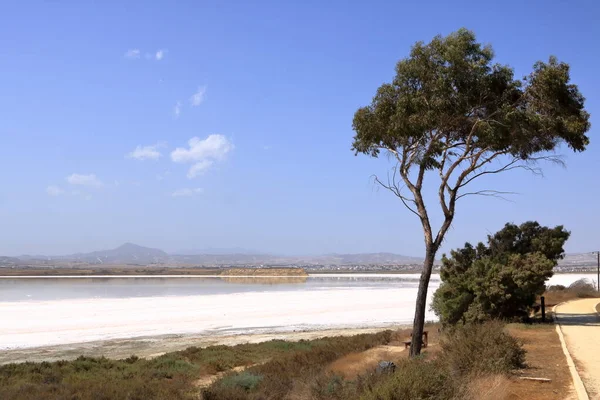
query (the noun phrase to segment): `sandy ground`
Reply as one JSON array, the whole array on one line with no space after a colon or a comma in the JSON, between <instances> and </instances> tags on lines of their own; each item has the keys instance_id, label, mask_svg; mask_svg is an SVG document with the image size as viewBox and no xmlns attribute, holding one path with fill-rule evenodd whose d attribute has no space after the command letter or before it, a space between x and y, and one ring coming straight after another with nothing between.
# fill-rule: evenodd
<instances>
[{"instance_id":1,"label":"sandy ground","mask_svg":"<svg viewBox=\"0 0 600 400\"><path fill-rule=\"evenodd\" d=\"M336 375L340 375L347 379L356 379L357 376L370 370L374 371L380 361L390 361L395 362L407 354L403 344L398 344L394 345L383 345L375 347L360 353L353 353L343 357L333 362L327 369Z\"/></svg>"},{"instance_id":2,"label":"sandy ground","mask_svg":"<svg viewBox=\"0 0 600 400\"><path fill-rule=\"evenodd\" d=\"M596 306L600 301L597 297L596 299L585 299L568 302L558 306L556 310L558 320L562 329L568 349L575 362L576 366L591 399L600 399L600 317L596 311Z\"/></svg>"},{"instance_id":3,"label":"sandy ground","mask_svg":"<svg viewBox=\"0 0 600 400\"><path fill-rule=\"evenodd\" d=\"M170 352L182 350L190 346L205 347L216 345L235 345L243 343L255 343L277 339L294 341L303 340L309 340L329 336L349 336L366 333L373 333L388 329L401 329L407 327L398 325L385 328L330 329L326 330L246 335L230 335L226 336L210 335L167 335L129 339L120 339L50 346L19 349L5 350L0 352L0 364L29 361L33 362L48 361L55 361L63 359L74 359L81 355L95 357L103 356L116 359L129 357L134 354L140 357L151 358Z\"/></svg>"}]
</instances>

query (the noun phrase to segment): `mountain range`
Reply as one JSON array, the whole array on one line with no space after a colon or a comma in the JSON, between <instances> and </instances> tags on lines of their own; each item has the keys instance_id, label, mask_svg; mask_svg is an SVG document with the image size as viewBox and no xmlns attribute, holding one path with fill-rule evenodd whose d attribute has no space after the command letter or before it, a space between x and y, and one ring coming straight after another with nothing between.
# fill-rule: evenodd
<instances>
[{"instance_id":1,"label":"mountain range","mask_svg":"<svg viewBox=\"0 0 600 400\"><path fill-rule=\"evenodd\" d=\"M126 243L114 249L58 256L26 255L15 257L8 257L0 256L0 266L37 265L69 265L78 264L101 265L157 265L194 266L241 265L380 265L418 265L422 263L422 258L382 252L378 253L338 254L330 254L315 256L286 256L262 253L240 248L209 248L201 250L183 250L172 254L159 249L140 246L132 243ZM567 254L564 259L559 261L558 268L563 269L576 269L595 267L597 262L597 254L589 253Z\"/></svg>"},{"instance_id":2,"label":"mountain range","mask_svg":"<svg viewBox=\"0 0 600 400\"><path fill-rule=\"evenodd\" d=\"M333 254L317 256L285 256L261 253L240 248L220 249L211 248L200 250L183 250L171 254L159 249L140 246L132 243L126 243L114 249L58 256L26 255L15 257L0 257L0 265L67 263L104 264L112 265L119 264L145 265L152 264L187 265L215 265L230 264L235 265L248 264L259 265L263 264L276 265L293 265L297 264L318 265L344 265L353 264L358 265L381 264L418 264L422 263L422 258L389 253Z\"/></svg>"}]
</instances>

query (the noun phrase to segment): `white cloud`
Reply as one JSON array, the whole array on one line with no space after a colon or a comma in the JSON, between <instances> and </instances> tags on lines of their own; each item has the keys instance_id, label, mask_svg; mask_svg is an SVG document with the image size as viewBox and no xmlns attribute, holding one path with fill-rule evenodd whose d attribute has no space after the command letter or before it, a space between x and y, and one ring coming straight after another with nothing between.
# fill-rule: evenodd
<instances>
[{"instance_id":1,"label":"white cloud","mask_svg":"<svg viewBox=\"0 0 600 400\"><path fill-rule=\"evenodd\" d=\"M175 191L170 195L173 197L187 197L204 192L202 188L186 188L184 189L180 189Z\"/></svg>"},{"instance_id":2,"label":"white cloud","mask_svg":"<svg viewBox=\"0 0 600 400\"><path fill-rule=\"evenodd\" d=\"M48 186L46 190L47 194L51 196L58 196L63 194L65 192L60 187L53 185L49 186Z\"/></svg>"},{"instance_id":3,"label":"white cloud","mask_svg":"<svg viewBox=\"0 0 600 400\"><path fill-rule=\"evenodd\" d=\"M198 88L198 89L190 98L190 102L191 106L199 106L204 100L206 89L205 85Z\"/></svg>"},{"instance_id":4,"label":"white cloud","mask_svg":"<svg viewBox=\"0 0 600 400\"><path fill-rule=\"evenodd\" d=\"M209 158L218 159L222 159L227 153L233 149L233 145L224 135L216 134L210 134L207 138L202 140L197 137L193 137L188 141L189 149L185 148L176 148L171 154L172 161L181 163L199 161Z\"/></svg>"},{"instance_id":5,"label":"white cloud","mask_svg":"<svg viewBox=\"0 0 600 400\"><path fill-rule=\"evenodd\" d=\"M158 148L162 147L166 144L160 142L153 145L143 146L139 145L131 152L126 155L126 158L130 158L142 161L143 160L156 160L162 156Z\"/></svg>"},{"instance_id":6,"label":"white cloud","mask_svg":"<svg viewBox=\"0 0 600 400\"><path fill-rule=\"evenodd\" d=\"M174 109L174 114L175 118L178 118L180 116L181 112L182 103L179 101L178 101L175 106Z\"/></svg>"},{"instance_id":7,"label":"white cloud","mask_svg":"<svg viewBox=\"0 0 600 400\"><path fill-rule=\"evenodd\" d=\"M124 57L128 59L139 59L141 54L140 50L138 49L130 49L125 53Z\"/></svg>"},{"instance_id":8,"label":"white cloud","mask_svg":"<svg viewBox=\"0 0 600 400\"><path fill-rule=\"evenodd\" d=\"M213 161L209 160L203 160L191 166L187 174L188 179L192 179L202 174L208 170L213 164Z\"/></svg>"},{"instance_id":9,"label":"white cloud","mask_svg":"<svg viewBox=\"0 0 600 400\"><path fill-rule=\"evenodd\" d=\"M215 160L221 160L232 150L234 146L224 135L217 134L213 134L202 140L195 136L188 141L189 148L177 148L171 152L171 158L173 162L182 163L193 163L188 172L187 177L191 179L201 174L207 170L213 165Z\"/></svg>"},{"instance_id":10,"label":"white cloud","mask_svg":"<svg viewBox=\"0 0 600 400\"><path fill-rule=\"evenodd\" d=\"M158 61L162 60L165 56L167 52L167 50L165 49L159 49L155 54L155 59Z\"/></svg>"},{"instance_id":11,"label":"white cloud","mask_svg":"<svg viewBox=\"0 0 600 400\"><path fill-rule=\"evenodd\" d=\"M67 182L72 185L76 185L94 187L98 187L102 186L102 182L97 178L95 174L78 174L74 173L66 178Z\"/></svg>"}]
</instances>

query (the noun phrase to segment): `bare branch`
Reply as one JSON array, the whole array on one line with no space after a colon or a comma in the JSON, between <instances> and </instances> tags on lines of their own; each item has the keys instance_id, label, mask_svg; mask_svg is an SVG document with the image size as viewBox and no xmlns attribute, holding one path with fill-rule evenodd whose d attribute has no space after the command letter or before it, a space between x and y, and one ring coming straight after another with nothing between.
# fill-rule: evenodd
<instances>
[{"instance_id":1,"label":"bare branch","mask_svg":"<svg viewBox=\"0 0 600 400\"><path fill-rule=\"evenodd\" d=\"M476 195L489 197L493 197L501 199L507 201L511 202L513 201L508 199L503 196L504 195L516 195L519 193L515 192L500 191L492 190L479 190L481 191L470 192L464 193L457 196L456 199L457 200L466 196L472 195Z\"/></svg>"},{"instance_id":2,"label":"bare branch","mask_svg":"<svg viewBox=\"0 0 600 400\"><path fill-rule=\"evenodd\" d=\"M401 193L402 187L400 187L396 181L395 177L396 173L396 168L394 168L394 177L390 178L388 173L388 182L387 184L380 180L377 176L373 175L374 181L381 186L386 189L390 191L401 200L405 207L420 218L420 215L408 203L416 204L415 200L405 196Z\"/></svg>"}]
</instances>

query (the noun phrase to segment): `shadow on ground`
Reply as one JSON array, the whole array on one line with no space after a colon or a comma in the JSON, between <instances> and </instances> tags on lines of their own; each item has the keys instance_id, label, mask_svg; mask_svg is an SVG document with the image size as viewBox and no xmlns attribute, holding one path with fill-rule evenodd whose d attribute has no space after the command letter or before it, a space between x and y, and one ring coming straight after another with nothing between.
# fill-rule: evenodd
<instances>
[{"instance_id":1,"label":"shadow on ground","mask_svg":"<svg viewBox=\"0 0 600 400\"><path fill-rule=\"evenodd\" d=\"M569 326L600 326L600 317L597 313L581 314L560 313L556 313L556 317L560 325Z\"/></svg>"}]
</instances>

